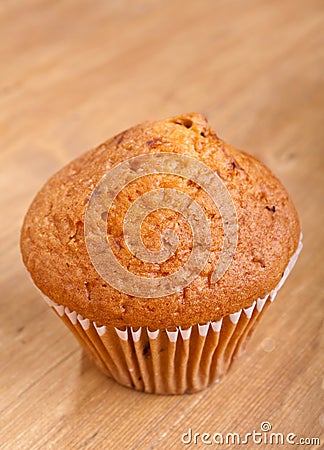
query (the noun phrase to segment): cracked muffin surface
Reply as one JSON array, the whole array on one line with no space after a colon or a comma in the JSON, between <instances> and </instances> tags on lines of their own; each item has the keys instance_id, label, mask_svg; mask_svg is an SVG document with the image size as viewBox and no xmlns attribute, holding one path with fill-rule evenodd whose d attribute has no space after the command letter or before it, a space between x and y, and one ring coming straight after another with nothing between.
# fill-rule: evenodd
<instances>
[{"instance_id":1,"label":"cracked muffin surface","mask_svg":"<svg viewBox=\"0 0 324 450\"><path fill-rule=\"evenodd\" d=\"M21 234L21 248L24 262L36 286L47 296L58 304L63 305L100 325L127 326L146 326L157 329L179 326L184 327L218 320L227 315L248 307L258 298L262 298L278 284L287 265L299 243L300 227L295 208L286 190L270 170L254 157L229 145L216 136L204 117L198 114L187 114L175 118L143 123L121 133L77 158L51 177L34 199L25 218ZM224 229L220 212L205 191L193 181L179 176L161 173L142 177L126 186L115 199L107 217L107 235L110 246L116 258L128 271L146 278L164 277L176 272L188 261L193 245L192 233L187 221L182 215L170 209L158 209L144 219L141 230L142 241L149 250L158 251L161 247L161 234L169 228L178 235L179 244L173 256L161 263L145 262L134 256L127 247L123 233L123 224L128 208L144 193L163 188L176 189L186 194L200 205L207 219L211 232L210 254L205 266L196 278L179 292L161 298L139 298L118 291L100 277L89 258L84 237L84 218L91 194L102 177L119 163L140 155L160 152L176 153L192 157L203 163L221 178L232 198L238 221L238 241L233 260L224 275L215 283L211 283L211 276L217 264L223 245Z\"/></svg>"}]
</instances>

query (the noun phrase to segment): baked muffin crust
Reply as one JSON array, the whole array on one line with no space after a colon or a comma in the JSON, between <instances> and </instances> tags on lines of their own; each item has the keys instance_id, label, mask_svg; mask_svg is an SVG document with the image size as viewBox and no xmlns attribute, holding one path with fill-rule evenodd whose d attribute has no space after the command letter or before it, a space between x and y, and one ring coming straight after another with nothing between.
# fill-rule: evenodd
<instances>
[{"instance_id":1,"label":"baked muffin crust","mask_svg":"<svg viewBox=\"0 0 324 450\"><path fill-rule=\"evenodd\" d=\"M299 242L300 226L296 210L287 192L278 179L260 161L244 152L235 149L217 137L203 116L196 114L188 114L175 118L141 124L127 130L77 158L51 177L34 199L25 218L21 234L21 248L23 260L37 287L52 300L101 325L126 326L148 326L154 330L177 326L187 327L216 320L249 306L258 298L262 298L275 288ZM192 235L187 222L182 215L171 210L161 209L151 213L143 223L141 236L144 244L152 251L158 251L161 245L160 234L167 229L172 229L177 233L179 245L174 255L163 263L150 263L139 260L128 249L123 236L123 221L129 208L139 196L154 189L167 188L180 190L196 200L202 208L208 220L212 236L209 260L196 279L180 291L164 297L154 298L135 297L116 290L100 277L90 260L85 243L84 224L86 209L93 190L104 175L116 165L139 154L166 152L183 154L199 160L216 172L226 186L233 200L238 220L238 243L233 260L223 277L213 284L211 278L222 248L224 230L220 213L204 190L192 181L170 174L147 175L128 185L116 198L107 216L107 235L114 255L123 266L135 274L147 277L163 277L175 272L188 260L192 247Z\"/></svg>"}]
</instances>

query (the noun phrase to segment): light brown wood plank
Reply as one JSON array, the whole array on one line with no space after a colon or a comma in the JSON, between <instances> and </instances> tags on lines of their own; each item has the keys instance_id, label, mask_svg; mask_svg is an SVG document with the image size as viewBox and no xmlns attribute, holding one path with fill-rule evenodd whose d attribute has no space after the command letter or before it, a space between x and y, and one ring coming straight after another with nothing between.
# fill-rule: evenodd
<instances>
[{"instance_id":1,"label":"light brown wood plank","mask_svg":"<svg viewBox=\"0 0 324 450\"><path fill-rule=\"evenodd\" d=\"M0 2L0 176L1 244L0 271L1 295L0 312L0 449L182 449L181 436L191 428L195 432L246 433L259 428L262 421L270 421L274 432L293 433L300 437L323 437L324 416L323 349L323 233L324 51L324 9L322 1L211 0L83 1L16 0ZM30 283L19 254L19 232L23 217L34 195L49 176L73 158L116 133L142 120L166 117L189 111L204 112L220 136L236 147L247 150L265 162L283 182L292 196L300 214L304 236L304 248L296 267L249 344L246 355L236 362L223 382L203 392L189 396L165 397L141 394L119 386L98 372L83 354L75 340L50 310ZM263 443L258 449L270 448Z\"/></svg>"}]
</instances>

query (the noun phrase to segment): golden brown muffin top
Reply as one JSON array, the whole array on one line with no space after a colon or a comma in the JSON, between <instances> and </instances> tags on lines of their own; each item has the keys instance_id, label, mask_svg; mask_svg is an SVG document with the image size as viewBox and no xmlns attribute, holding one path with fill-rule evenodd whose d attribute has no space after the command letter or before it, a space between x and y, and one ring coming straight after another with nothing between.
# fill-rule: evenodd
<instances>
[{"instance_id":1,"label":"golden brown muffin top","mask_svg":"<svg viewBox=\"0 0 324 450\"><path fill-rule=\"evenodd\" d=\"M51 177L34 199L25 218L21 234L21 248L24 262L38 288L52 300L101 325L128 326L148 326L153 329L177 326L187 327L199 323L218 320L226 315L247 307L273 290L280 280L290 258L298 246L300 227L296 210L288 194L278 179L257 159L228 145L216 136L204 117L198 114L187 114L173 119L144 123L127 130L77 158ZM207 166L221 179L232 199L236 211L238 231L236 249L231 263L223 276L213 284L212 275L223 250L224 226L220 211L205 190L192 180L171 173L159 173L143 176L125 186L113 201L108 213L102 210L102 217L105 222L109 245L116 260L132 274L150 279L161 278L174 274L189 261L194 239L190 225L182 214L171 209L157 209L144 218L141 228L142 244L152 252L159 252L163 245L160 234L171 228L178 236L178 246L174 254L162 262L148 262L134 256L125 241L123 228L127 211L142 195L157 189L170 189L182 192L198 203L206 217L211 233L210 252L206 264L196 278L177 292L157 298L134 296L117 289L99 275L89 256L84 235L85 216L90 198L105 173L109 183L109 171L120 163L141 155L160 152L173 153L193 158Z\"/></svg>"}]
</instances>

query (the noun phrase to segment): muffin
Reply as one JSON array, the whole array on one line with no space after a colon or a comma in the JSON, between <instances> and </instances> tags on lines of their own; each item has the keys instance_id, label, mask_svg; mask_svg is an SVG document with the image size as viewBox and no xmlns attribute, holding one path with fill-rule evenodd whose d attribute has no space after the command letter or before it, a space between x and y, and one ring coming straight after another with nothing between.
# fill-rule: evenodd
<instances>
[{"instance_id":1,"label":"muffin","mask_svg":"<svg viewBox=\"0 0 324 450\"><path fill-rule=\"evenodd\" d=\"M49 305L77 338L85 350L103 372L125 386L150 393L177 394L197 392L220 380L243 349L261 316L273 300L292 268L301 249L301 233L297 212L286 190L270 170L254 157L227 144L216 135L204 117L198 114L188 114L174 118L143 123L121 133L77 158L51 177L36 196L25 217L21 233L21 248L23 260L32 279Z\"/></svg>"}]
</instances>

